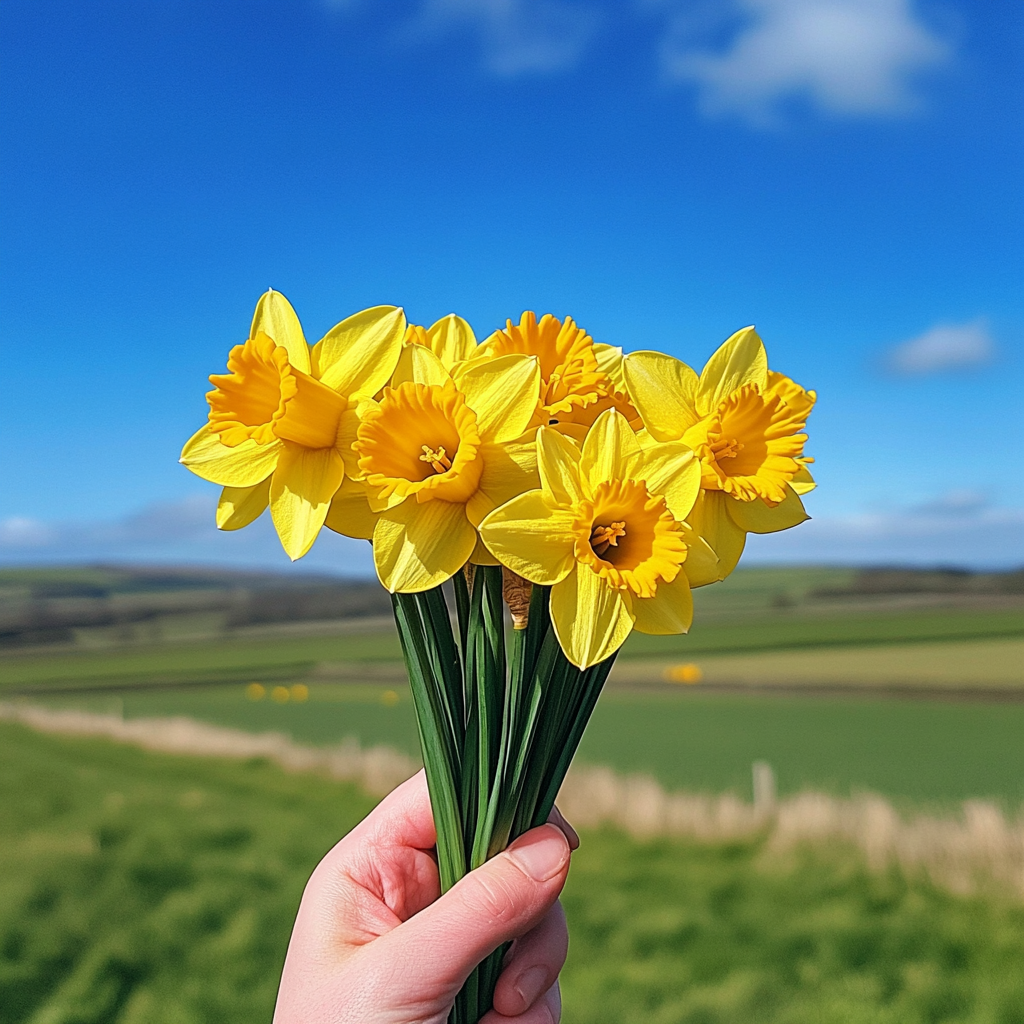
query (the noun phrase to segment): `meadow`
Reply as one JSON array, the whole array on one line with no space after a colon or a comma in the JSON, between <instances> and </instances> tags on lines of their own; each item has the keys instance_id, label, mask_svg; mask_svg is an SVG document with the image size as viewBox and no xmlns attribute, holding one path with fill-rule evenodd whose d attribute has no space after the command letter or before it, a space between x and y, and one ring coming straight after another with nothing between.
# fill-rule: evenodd
<instances>
[{"instance_id":1,"label":"meadow","mask_svg":"<svg viewBox=\"0 0 1024 1024\"><path fill-rule=\"evenodd\" d=\"M46 737L0 723L0 785L6 797L0 821L0 1004L5 1024L158 1024L268 1020L292 918L305 878L322 853L373 804L355 788L310 775L289 775L262 761L237 762L158 755L101 741ZM564 898L573 940L562 986L567 1024L868 1024L1022 1024L1024 1020L1024 907L995 891L958 898L897 871L869 874L859 859L840 847L772 854L759 843L697 844L664 840L640 843L613 831L585 832Z\"/></svg>"}]
</instances>

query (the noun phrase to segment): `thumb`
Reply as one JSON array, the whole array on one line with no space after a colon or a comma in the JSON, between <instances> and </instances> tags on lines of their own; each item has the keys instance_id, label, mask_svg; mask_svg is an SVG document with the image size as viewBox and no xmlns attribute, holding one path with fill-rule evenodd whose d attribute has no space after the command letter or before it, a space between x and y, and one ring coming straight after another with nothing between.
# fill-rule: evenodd
<instances>
[{"instance_id":1,"label":"thumb","mask_svg":"<svg viewBox=\"0 0 1024 1024\"><path fill-rule=\"evenodd\" d=\"M391 981L421 997L427 994L442 999L453 998L474 967L498 946L532 929L555 903L566 881L571 851L562 830L547 823L523 835L507 849L464 877L439 899L373 944L381 954L403 965L402 977Z\"/></svg>"}]
</instances>

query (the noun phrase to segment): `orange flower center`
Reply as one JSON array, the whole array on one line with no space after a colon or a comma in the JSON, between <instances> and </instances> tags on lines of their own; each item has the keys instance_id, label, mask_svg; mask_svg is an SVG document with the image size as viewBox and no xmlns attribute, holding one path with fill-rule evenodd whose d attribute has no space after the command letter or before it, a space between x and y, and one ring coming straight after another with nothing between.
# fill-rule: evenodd
<instances>
[{"instance_id":1,"label":"orange flower center","mask_svg":"<svg viewBox=\"0 0 1024 1024\"><path fill-rule=\"evenodd\" d=\"M655 595L659 581L672 582L686 558L687 547L682 538L682 528L669 511L663 497L652 495L641 480L606 481L597 487L593 501L582 501L574 525L576 559L617 589L630 591L638 597L647 598Z\"/></svg>"},{"instance_id":2,"label":"orange flower center","mask_svg":"<svg viewBox=\"0 0 1024 1024\"><path fill-rule=\"evenodd\" d=\"M716 410L685 433L682 440L700 454L702 466L702 487L707 490L721 490L740 500L748 501L760 499L773 506L786 498L786 484L797 474L807 435L802 432L814 401L813 396L779 374L771 374L768 387L764 390L753 384L744 385L722 401Z\"/></svg>"},{"instance_id":3,"label":"orange flower center","mask_svg":"<svg viewBox=\"0 0 1024 1024\"><path fill-rule=\"evenodd\" d=\"M227 447L235 447L250 438L260 444L268 444L277 439L289 440L308 448L326 448L335 446L340 418L347 405L345 398L313 377L291 366L286 351L261 331L256 337L230 350L227 366L230 373L209 377L215 389L207 394L210 427Z\"/></svg>"},{"instance_id":4,"label":"orange flower center","mask_svg":"<svg viewBox=\"0 0 1024 1024\"><path fill-rule=\"evenodd\" d=\"M386 388L380 403L366 412L358 429L354 448L367 483L382 498L415 496L420 502L436 499L458 502L466 502L477 490L482 469L479 449L481 442L476 416L454 384L448 380L443 386L406 382L393 389Z\"/></svg>"}]
</instances>

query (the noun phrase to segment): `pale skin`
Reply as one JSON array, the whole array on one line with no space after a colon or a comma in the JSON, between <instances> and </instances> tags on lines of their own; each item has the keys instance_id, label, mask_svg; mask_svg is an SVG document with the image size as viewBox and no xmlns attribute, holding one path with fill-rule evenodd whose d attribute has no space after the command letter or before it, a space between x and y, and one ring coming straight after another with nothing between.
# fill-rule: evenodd
<instances>
[{"instance_id":1,"label":"pale skin","mask_svg":"<svg viewBox=\"0 0 1024 1024\"><path fill-rule=\"evenodd\" d=\"M288 948L273 1024L444 1024L457 993L475 965L504 942L514 940L495 991L494 1006L480 1023L557 1024L561 1016L557 977L566 957L568 934L558 897L567 877L571 851L578 847L578 836L556 810L546 824L531 831L441 896L437 866L432 852L436 838L423 772L401 785L322 859L306 886Z\"/></svg>"}]
</instances>

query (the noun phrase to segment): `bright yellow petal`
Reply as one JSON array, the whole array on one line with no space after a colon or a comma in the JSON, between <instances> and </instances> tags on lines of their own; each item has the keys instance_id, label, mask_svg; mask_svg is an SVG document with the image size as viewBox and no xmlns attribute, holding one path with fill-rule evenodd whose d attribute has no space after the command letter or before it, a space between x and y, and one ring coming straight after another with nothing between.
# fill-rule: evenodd
<instances>
[{"instance_id":1,"label":"bright yellow petal","mask_svg":"<svg viewBox=\"0 0 1024 1024\"><path fill-rule=\"evenodd\" d=\"M220 530L231 531L243 528L259 517L268 506L271 479L267 479L250 487L239 488L235 487L224 487L216 511L216 525Z\"/></svg>"},{"instance_id":2,"label":"bright yellow petal","mask_svg":"<svg viewBox=\"0 0 1024 1024\"><path fill-rule=\"evenodd\" d=\"M769 507L763 500L743 501L727 496L725 500L730 517L740 529L750 533L763 534L776 532L791 528L809 519L799 496L792 488L787 486L785 499L775 507Z\"/></svg>"},{"instance_id":3,"label":"bright yellow petal","mask_svg":"<svg viewBox=\"0 0 1024 1024\"><path fill-rule=\"evenodd\" d=\"M513 440L523 434L537 410L539 402L540 376L539 362L536 357L512 354L488 360L468 368L459 378L458 385L471 409L476 413L481 437L499 443ZM413 349L423 346L409 346Z\"/></svg>"},{"instance_id":4,"label":"bright yellow petal","mask_svg":"<svg viewBox=\"0 0 1024 1024\"><path fill-rule=\"evenodd\" d=\"M700 419L695 406L698 377L694 370L684 363L660 352L644 351L630 354L624 358L622 368L627 390L648 431L657 441L674 441L680 439L685 431Z\"/></svg>"},{"instance_id":5,"label":"bright yellow petal","mask_svg":"<svg viewBox=\"0 0 1024 1024\"><path fill-rule=\"evenodd\" d=\"M396 366L406 328L405 313L400 307L378 306L357 313L338 324L313 348L313 374L324 383L345 395L357 393L374 395L389 381Z\"/></svg>"},{"instance_id":6,"label":"bright yellow petal","mask_svg":"<svg viewBox=\"0 0 1024 1024\"><path fill-rule=\"evenodd\" d=\"M466 512L471 523L477 524L493 510L518 495L539 487L539 478L537 473L536 446L531 442L515 442L502 445L488 443L481 445L478 457L483 460L483 469L477 491L466 504Z\"/></svg>"},{"instance_id":7,"label":"bright yellow petal","mask_svg":"<svg viewBox=\"0 0 1024 1024\"><path fill-rule=\"evenodd\" d=\"M710 546L718 560L713 579L709 579L701 572L707 566L696 561L691 565L688 560L683 565L692 586L697 587L726 578L733 570L738 562L744 548L746 533L735 524L726 507L726 502L732 500L722 492L701 490L687 521L696 533Z\"/></svg>"},{"instance_id":8,"label":"bright yellow petal","mask_svg":"<svg viewBox=\"0 0 1024 1024\"><path fill-rule=\"evenodd\" d=\"M266 479L273 473L283 449L283 442L276 440L263 446L251 439L247 439L237 446L229 447L222 444L218 434L205 425L184 445L179 461L197 475L204 479L222 486L239 487L249 487Z\"/></svg>"},{"instance_id":9,"label":"bright yellow petal","mask_svg":"<svg viewBox=\"0 0 1024 1024\"><path fill-rule=\"evenodd\" d=\"M580 464L581 475L592 489L605 482L615 480L638 479L642 464L642 452L639 442L624 416L615 409L609 409L600 415L590 429L584 442Z\"/></svg>"},{"instance_id":10,"label":"bright yellow petal","mask_svg":"<svg viewBox=\"0 0 1024 1024\"><path fill-rule=\"evenodd\" d=\"M284 549L292 560L296 560L308 552L325 520L333 496L341 484L344 474L343 461L337 449L308 449L292 444L287 444L282 454L272 480L270 491L270 506L275 527Z\"/></svg>"},{"instance_id":11,"label":"bright yellow petal","mask_svg":"<svg viewBox=\"0 0 1024 1024\"><path fill-rule=\"evenodd\" d=\"M651 494L664 496L669 509L677 520L685 520L693 506L700 488L701 474L700 462L689 447L678 442L672 442L645 448L641 476Z\"/></svg>"},{"instance_id":12,"label":"bright yellow petal","mask_svg":"<svg viewBox=\"0 0 1024 1024\"><path fill-rule=\"evenodd\" d=\"M596 342L593 346L593 351L598 363L598 367L612 382L616 390L620 392L625 392L626 388L623 371L623 351L621 347Z\"/></svg>"},{"instance_id":13,"label":"bright yellow petal","mask_svg":"<svg viewBox=\"0 0 1024 1024\"><path fill-rule=\"evenodd\" d=\"M401 383L412 382L428 385L442 386L451 379L450 373L437 355L421 344L414 344L403 347L389 386L397 388Z\"/></svg>"},{"instance_id":14,"label":"bright yellow petal","mask_svg":"<svg viewBox=\"0 0 1024 1024\"><path fill-rule=\"evenodd\" d=\"M279 292L268 290L258 301L250 331L250 338L254 338L261 332L267 335L279 346L286 349L291 366L306 373L310 373L310 352L297 315L288 300Z\"/></svg>"},{"instance_id":15,"label":"bright yellow petal","mask_svg":"<svg viewBox=\"0 0 1024 1024\"><path fill-rule=\"evenodd\" d=\"M476 545L477 533L466 517L464 505L437 500L420 503L410 498L398 506L382 514L375 527L373 541L375 566L382 584L391 592L419 592L438 586L456 573L466 564Z\"/></svg>"},{"instance_id":16,"label":"bright yellow petal","mask_svg":"<svg viewBox=\"0 0 1024 1024\"><path fill-rule=\"evenodd\" d=\"M555 503L572 506L585 498L580 471L581 450L561 433L549 427L540 427L537 434L538 469L542 488L550 494Z\"/></svg>"},{"instance_id":17,"label":"bright yellow petal","mask_svg":"<svg viewBox=\"0 0 1024 1024\"><path fill-rule=\"evenodd\" d=\"M633 598L632 609L635 616L635 628L642 633L657 635L673 635L687 632L692 622L693 612L693 603L691 589L686 575L681 573L670 583L659 582L656 594L653 598Z\"/></svg>"},{"instance_id":18,"label":"bright yellow petal","mask_svg":"<svg viewBox=\"0 0 1024 1024\"><path fill-rule=\"evenodd\" d=\"M352 538L371 540L378 516L372 512L368 503L366 492L362 485L346 477L331 501L324 525L335 532Z\"/></svg>"},{"instance_id":19,"label":"bright yellow petal","mask_svg":"<svg viewBox=\"0 0 1024 1024\"><path fill-rule=\"evenodd\" d=\"M553 505L542 490L534 490L513 499L491 513L480 525L480 533L489 550L507 567L535 584L549 585L559 582L571 572L575 564L573 526L576 516L572 508Z\"/></svg>"},{"instance_id":20,"label":"bright yellow petal","mask_svg":"<svg viewBox=\"0 0 1024 1024\"><path fill-rule=\"evenodd\" d=\"M478 536L476 545L468 561L475 565L486 565L497 566L501 564L486 547L482 539Z\"/></svg>"},{"instance_id":21,"label":"bright yellow petal","mask_svg":"<svg viewBox=\"0 0 1024 1024\"><path fill-rule=\"evenodd\" d=\"M707 541L702 537L687 523L683 523L683 539L687 546L686 558L683 568L691 587L698 587L717 582L722 578L718 556Z\"/></svg>"},{"instance_id":22,"label":"bright yellow petal","mask_svg":"<svg viewBox=\"0 0 1024 1024\"><path fill-rule=\"evenodd\" d=\"M626 593L612 588L600 577L586 566L578 566L577 570L552 588L550 596L550 612L555 633L568 660L581 669L587 668L604 660L620 648L628 636L633 626L630 597Z\"/></svg>"},{"instance_id":23,"label":"bright yellow petal","mask_svg":"<svg viewBox=\"0 0 1024 1024\"><path fill-rule=\"evenodd\" d=\"M435 322L428 330L427 333L431 349L448 369L458 363L471 357L477 346L475 335L470 325L462 318L454 314L450 314Z\"/></svg>"},{"instance_id":24,"label":"bright yellow petal","mask_svg":"<svg viewBox=\"0 0 1024 1024\"><path fill-rule=\"evenodd\" d=\"M795 461L801 464L795 476L789 480L790 487L799 495L804 495L817 487L816 483L813 478L804 459L798 457Z\"/></svg>"},{"instance_id":25,"label":"bright yellow petal","mask_svg":"<svg viewBox=\"0 0 1024 1024\"><path fill-rule=\"evenodd\" d=\"M768 374L767 356L763 344L754 327L747 327L737 332L723 343L706 364L701 374L696 397L696 409L701 416L707 415L715 410L722 401L745 384L752 383L763 389L767 386Z\"/></svg>"}]
</instances>

